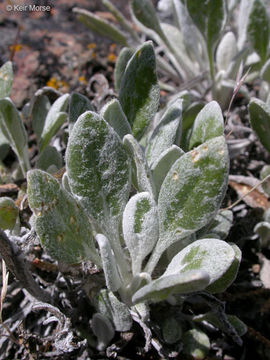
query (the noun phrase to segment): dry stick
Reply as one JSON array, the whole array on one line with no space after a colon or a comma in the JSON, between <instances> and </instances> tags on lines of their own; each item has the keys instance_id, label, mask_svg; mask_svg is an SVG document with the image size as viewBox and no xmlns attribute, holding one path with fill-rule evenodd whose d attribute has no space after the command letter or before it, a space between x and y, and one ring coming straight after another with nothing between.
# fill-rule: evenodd
<instances>
[{"instance_id":1,"label":"dry stick","mask_svg":"<svg viewBox=\"0 0 270 360\"><path fill-rule=\"evenodd\" d=\"M270 174L268 175L256 185L254 186L245 194L239 199L231 205L228 207L224 209L222 209L219 211L229 210L233 207L239 203L248 195L263 183L270 178Z\"/></svg>"},{"instance_id":2,"label":"dry stick","mask_svg":"<svg viewBox=\"0 0 270 360\"><path fill-rule=\"evenodd\" d=\"M25 257L23 253L18 246L13 243L8 237L5 232L0 229L0 253L6 264L8 268L13 274L21 284L32 296L41 301L51 303L52 301L51 296L38 285L33 278L29 269L28 263L25 261Z\"/></svg>"},{"instance_id":3,"label":"dry stick","mask_svg":"<svg viewBox=\"0 0 270 360\"><path fill-rule=\"evenodd\" d=\"M6 330L9 335L8 335L11 340L18 345L19 345L19 343L17 339L15 338L13 334L8 327L3 322L2 316L2 312L4 300L6 296L7 290L8 280L9 274L6 270L6 265L4 260L2 258L2 286L0 298L0 323L2 327Z\"/></svg>"}]
</instances>

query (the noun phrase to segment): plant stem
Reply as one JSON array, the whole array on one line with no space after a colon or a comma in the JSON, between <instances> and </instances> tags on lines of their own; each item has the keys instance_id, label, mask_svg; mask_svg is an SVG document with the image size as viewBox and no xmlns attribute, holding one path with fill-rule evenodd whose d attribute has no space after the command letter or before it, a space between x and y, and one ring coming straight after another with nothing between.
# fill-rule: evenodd
<instances>
[{"instance_id":1,"label":"plant stem","mask_svg":"<svg viewBox=\"0 0 270 360\"><path fill-rule=\"evenodd\" d=\"M7 236L4 231L0 230L0 251L1 255L5 262L8 268L13 274L20 282L23 287L34 297L39 300L43 302L52 302L51 296L38 285L34 280L29 269L27 261L25 260L25 256L22 252Z\"/></svg>"}]
</instances>

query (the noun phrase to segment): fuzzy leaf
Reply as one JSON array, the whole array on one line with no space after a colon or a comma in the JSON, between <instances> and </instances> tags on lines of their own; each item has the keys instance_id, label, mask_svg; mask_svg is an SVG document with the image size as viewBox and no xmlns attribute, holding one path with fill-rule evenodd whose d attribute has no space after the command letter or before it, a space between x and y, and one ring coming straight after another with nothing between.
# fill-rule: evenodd
<instances>
[{"instance_id":1,"label":"fuzzy leaf","mask_svg":"<svg viewBox=\"0 0 270 360\"><path fill-rule=\"evenodd\" d=\"M106 283L107 288L112 291L116 291L120 288L122 284L117 268L117 264L114 256L109 242L107 238L102 234L97 234L95 238L98 243L100 251L100 255L102 260L102 264L105 277Z\"/></svg>"},{"instance_id":2,"label":"fuzzy leaf","mask_svg":"<svg viewBox=\"0 0 270 360\"><path fill-rule=\"evenodd\" d=\"M66 120L67 118L67 113L65 112L67 108L69 99L69 94L64 94L66 95L63 95L54 102L49 111L46 117L42 133L41 135L40 148L41 152L45 147L47 145L48 145L51 139L55 134L57 131Z\"/></svg>"},{"instance_id":3,"label":"fuzzy leaf","mask_svg":"<svg viewBox=\"0 0 270 360\"><path fill-rule=\"evenodd\" d=\"M160 189L163 182L172 165L184 154L184 151L177 146L173 145L161 153L158 159L153 163L151 171L152 171L152 177L155 185L156 193L159 194Z\"/></svg>"},{"instance_id":4,"label":"fuzzy leaf","mask_svg":"<svg viewBox=\"0 0 270 360\"><path fill-rule=\"evenodd\" d=\"M235 279L238 272L238 271L242 256L241 251L235 244L231 244L231 246L234 251L234 259L231 265L223 275L222 277L218 279L207 287L206 290L212 293L220 293L225 291L232 283Z\"/></svg>"},{"instance_id":5,"label":"fuzzy leaf","mask_svg":"<svg viewBox=\"0 0 270 360\"><path fill-rule=\"evenodd\" d=\"M123 142L125 147L130 155L132 159L133 177L132 175L133 185L141 192L146 191L154 196L155 191L151 173L146 161L143 150L139 144L134 137L130 133L124 137Z\"/></svg>"},{"instance_id":6,"label":"fuzzy leaf","mask_svg":"<svg viewBox=\"0 0 270 360\"><path fill-rule=\"evenodd\" d=\"M262 221L262 222L257 223L254 229L254 232L259 235L260 239L260 244L262 248L268 248L270 243L270 223L266 221Z\"/></svg>"},{"instance_id":7,"label":"fuzzy leaf","mask_svg":"<svg viewBox=\"0 0 270 360\"><path fill-rule=\"evenodd\" d=\"M231 315L227 315L228 320L230 323L234 328L239 336L244 336L248 329L244 322L241 321L237 316Z\"/></svg>"},{"instance_id":8,"label":"fuzzy leaf","mask_svg":"<svg viewBox=\"0 0 270 360\"><path fill-rule=\"evenodd\" d=\"M208 337L205 333L198 329L191 329L184 333L183 338L183 353L197 360L201 360L205 359L210 349L210 341Z\"/></svg>"},{"instance_id":9,"label":"fuzzy leaf","mask_svg":"<svg viewBox=\"0 0 270 360\"><path fill-rule=\"evenodd\" d=\"M133 295L132 299L133 303L136 303L147 300L157 301L161 301L165 299L170 295L175 294L185 294L197 291L203 290L207 286L209 282L209 278L208 274L203 271L189 271L189 272L164 276L152 281L148 284L141 288Z\"/></svg>"},{"instance_id":10,"label":"fuzzy leaf","mask_svg":"<svg viewBox=\"0 0 270 360\"><path fill-rule=\"evenodd\" d=\"M214 51L214 48L226 24L227 17L226 0L203 0L199 1L193 0L186 0L186 5L189 13L195 24L199 29L206 39L208 50Z\"/></svg>"},{"instance_id":11,"label":"fuzzy leaf","mask_svg":"<svg viewBox=\"0 0 270 360\"><path fill-rule=\"evenodd\" d=\"M181 31L184 43L193 60L194 61L200 64L205 66L202 59L206 55L205 42L200 32L193 22L189 14L185 5L182 1L178 0L172 0L174 13L178 27Z\"/></svg>"},{"instance_id":12,"label":"fuzzy leaf","mask_svg":"<svg viewBox=\"0 0 270 360\"><path fill-rule=\"evenodd\" d=\"M117 331L129 331L132 325L132 321L128 307L124 303L120 302L114 294L110 291L102 289L98 295L97 300L97 305L99 312L110 319L113 323Z\"/></svg>"},{"instance_id":13,"label":"fuzzy leaf","mask_svg":"<svg viewBox=\"0 0 270 360\"><path fill-rule=\"evenodd\" d=\"M145 192L134 195L127 204L123 214L123 231L124 239L131 256L132 262L132 270L134 275L140 272L143 259L151 252L158 239L158 217L156 204L149 193Z\"/></svg>"},{"instance_id":14,"label":"fuzzy leaf","mask_svg":"<svg viewBox=\"0 0 270 360\"><path fill-rule=\"evenodd\" d=\"M161 187L158 202L160 229L160 237L146 271L151 273L162 252L173 243L195 232L207 224L216 214L221 204L227 188L229 160L227 148L224 137L217 137L208 141L191 151L181 156L173 165L167 175Z\"/></svg>"},{"instance_id":15,"label":"fuzzy leaf","mask_svg":"<svg viewBox=\"0 0 270 360\"><path fill-rule=\"evenodd\" d=\"M263 146L267 149L268 152L270 152L270 144L269 140L270 132L270 106L258 99L253 98L250 102L248 107L251 125L254 131L258 137Z\"/></svg>"},{"instance_id":16,"label":"fuzzy leaf","mask_svg":"<svg viewBox=\"0 0 270 360\"><path fill-rule=\"evenodd\" d=\"M63 165L63 160L62 155L58 152L56 148L52 146L46 146L42 152L37 159L36 168L46 171L51 165L55 165L56 169L59 170Z\"/></svg>"},{"instance_id":17,"label":"fuzzy leaf","mask_svg":"<svg viewBox=\"0 0 270 360\"><path fill-rule=\"evenodd\" d=\"M133 55L135 51L132 48L128 48L126 47L122 49L119 54L115 65L114 76L115 91L119 92L121 85L122 78L125 71L127 65L129 61Z\"/></svg>"},{"instance_id":18,"label":"fuzzy leaf","mask_svg":"<svg viewBox=\"0 0 270 360\"><path fill-rule=\"evenodd\" d=\"M269 22L270 20L265 6L263 0L253 0L252 7L249 16L247 28L248 37L254 49L260 57L262 63L264 63L267 57L267 52L269 44L270 34L270 29Z\"/></svg>"},{"instance_id":19,"label":"fuzzy leaf","mask_svg":"<svg viewBox=\"0 0 270 360\"><path fill-rule=\"evenodd\" d=\"M250 12L252 8L254 0L241 0L240 3L239 14L237 18L237 25L238 41L237 43L240 51L243 49L245 45L247 36L247 30Z\"/></svg>"},{"instance_id":20,"label":"fuzzy leaf","mask_svg":"<svg viewBox=\"0 0 270 360\"><path fill-rule=\"evenodd\" d=\"M196 233L197 237L203 238L207 237L206 234L212 234L215 238L219 238L224 240L228 236L230 228L231 228L233 220L233 215L232 211L228 210L224 210L219 212L213 220L213 221L209 223L206 227L204 227L201 229Z\"/></svg>"},{"instance_id":21,"label":"fuzzy leaf","mask_svg":"<svg viewBox=\"0 0 270 360\"><path fill-rule=\"evenodd\" d=\"M8 141L13 150L19 159L20 165L24 174L30 169L30 165L28 156L27 145L27 135L22 121L19 113L13 103L9 98L0 99L0 128L3 134Z\"/></svg>"},{"instance_id":22,"label":"fuzzy leaf","mask_svg":"<svg viewBox=\"0 0 270 360\"><path fill-rule=\"evenodd\" d=\"M194 102L184 110L183 114L182 125L182 135L180 143L180 147L185 151L188 151L189 145L189 141L193 124L198 114L202 109L204 106L203 104L198 102Z\"/></svg>"},{"instance_id":23,"label":"fuzzy leaf","mask_svg":"<svg viewBox=\"0 0 270 360\"><path fill-rule=\"evenodd\" d=\"M125 114L131 126L133 133L136 138L141 138L146 129L155 115L159 105L159 88L157 80L155 55L152 42L150 41L145 43L137 50L128 63L122 80L119 95L119 99Z\"/></svg>"},{"instance_id":24,"label":"fuzzy leaf","mask_svg":"<svg viewBox=\"0 0 270 360\"><path fill-rule=\"evenodd\" d=\"M235 251L229 244L221 240L210 238L208 239L202 239L194 242L187 246L174 257L168 266L165 272L162 276L165 276L185 273L191 271L204 271L210 276L209 285L214 284L224 275L231 266L235 258Z\"/></svg>"},{"instance_id":25,"label":"fuzzy leaf","mask_svg":"<svg viewBox=\"0 0 270 360\"><path fill-rule=\"evenodd\" d=\"M13 79L13 74L12 63L13 62L9 61L2 65L2 66L0 69L0 99L2 98L9 97L11 92L12 85Z\"/></svg>"},{"instance_id":26,"label":"fuzzy leaf","mask_svg":"<svg viewBox=\"0 0 270 360\"><path fill-rule=\"evenodd\" d=\"M181 131L182 109L182 99L177 99L172 105L168 107L161 119L159 124L155 129L150 139L146 148L146 157L148 161L150 167L152 167L153 163L159 158L162 152L163 152L173 145L180 136L181 139Z\"/></svg>"},{"instance_id":27,"label":"fuzzy leaf","mask_svg":"<svg viewBox=\"0 0 270 360\"><path fill-rule=\"evenodd\" d=\"M187 52L182 34L178 28L170 24L166 23L161 23L161 27L163 32L165 36L163 39L163 41L166 45L168 49L166 52L173 55L177 61L174 65L180 74L185 80L192 79L196 76L198 72L198 68L197 64L192 61ZM199 31L194 27L198 33ZM200 39L203 41L205 39Z\"/></svg>"},{"instance_id":28,"label":"fuzzy leaf","mask_svg":"<svg viewBox=\"0 0 270 360\"><path fill-rule=\"evenodd\" d=\"M193 127L189 144L189 148L191 149L205 142L210 139L215 137L222 136L224 132L224 124L222 112L220 107L216 101L213 101L204 106L204 107L199 113L196 118Z\"/></svg>"},{"instance_id":29,"label":"fuzzy leaf","mask_svg":"<svg viewBox=\"0 0 270 360\"><path fill-rule=\"evenodd\" d=\"M131 134L132 130L119 102L117 99L114 99L109 102L101 109L100 114L110 125L116 132L119 136L121 139L127 134Z\"/></svg>"},{"instance_id":30,"label":"fuzzy leaf","mask_svg":"<svg viewBox=\"0 0 270 360\"><path fill-rule=\"evenodd\" d=\"M39 170L32 170L27 173L28 189L28 198L29 204L35 216L35 229L42 243L50 255L59 261L66 263L78 263L88 259L100 266L101 262L95 248L89 219L83 209L71 195L63 189L55 178L46 172Z\"/></svg>"},{"instance_id":31,"label":"fuzzy leaf","mask_svg":"<svg viewBox=\"0 0 270 360\"><path fill-rule=\"evenodd\" d=\"M173 317L168 317L170 318L166 318L162 325L162 333L164 341L168 344L173 344L177 342L181 339L182 335L182 329L178 321Z\"/></svg>"},{"instance_id":32,"label":"fuzzy leaf","mask_svg":"<svg viewBox=\"0 0 270 360\"><path fill-rule=\"evenodd\" d=\"M270 59L268 59L264 65L261 70L260 75L262 79L270 84Z\"/></svg>"},{"instance_id":33,"label":"fuzzy leaf","mask_svg":"<svg viewBox=\"0 0 270 360\"><path fill-rule=\"evenodd\" d=\"M19 211L17 207L12 199L8 197L1 197L0 200L0 228L4 230L8 229L12 230L15 226L17 217L18 217Z\"/></svg>"},{"instance_id":34,"label":"fuzzy leaf","mask_svg":"<svg viewBox=\"0 0 270 360\"><path fill-rule=\"evenodd\" d=\"M202 315L199 315L194 318L194 321L199 322L207 321L208 322L225 333L225 334L232 335L231 326L233 327L238 335L238 336L242 336L246 333L247 329L247 326L237 317L233 315L226 315L224 312L224 315L227 321L222 321L222 320L218 315L216 312L211 311Z\"/></svg>"},{"instance_id":35,"label":"fuzzy leaf","mask_svg":"<svg viewBox=\"0 0 270 360\"><path fill-rule=\"evenodd\" d=\"M128 287L129 293L133 294L140 288L151 282L152 278L151 277L148 273L142 272L141 273L137 273L134 277L133 275L132 281Z\"/></svg>"},{"instance_id":36,"label":"fuzzy leaf","mask_svg":"<svg viewBox=\"0 0 270 360\"><path fill-rule=\"evenodd\" d=\"M108 22L100 17L86 10L78 8L73 8L73 12L77 13L78 20L88 27L91 30L102 36L109 38L114 42L121 44L122 46L126 46L127 45L127 41L125 35L113 25Z\"/></svg>"},{"instance_id":37,"label":"fuzzy leaf","mask_svg":"<svg viewBox=\"0 0 270 360\"><path fill-rule=\"evenodd\" d=\"M37 137L38 141L40 141L46 118L47 115L51 106L50 102L47 96L45 95L38 95L40 96L36 96L33 106L31 115L32 119L32 126L35 133Z\"/></svg>"},{"instance_id":38,"label":"fuzzy leaf","mask_svg":"<svg viewBox=\"0 0 270 360\"><path fill-rule=\"evenodd\" d=\"M91 326L94 334L97 338L98 340L98 344L97 349L100 351L104 350L113 338L115 334L114 328L113 327L109 319L105 316L99 313L97 313L93 315L91 322Z\"/></svg>"},{"instance_id":39,"label":"fuzzy leaf","mask_svg":"<svg viewBox=\"0 0 270 360\"><path fill-rule=\"evenodd\" d=\"M73 127L75 122L76 122L80 115L87 111L91 111L94 109L93 108L89 99L85 96L81 94L74 92L73 92L70 97L69 102L69 133L71 133Z\"/></svg>"},{"instance_id":40,"label":"fuzzy leaf","mask_svg":"<svg viewBox=\"0 0 270 360\"><path fill-rule=\"evenodd\" d=\"M66 157L67 170L70 188L87 211L89 215L96 223L100 227L104 229L105 233L109 240L117 234L123 211L129 196L130 186L130 161L123 146L119 137L110 125L100 116L92 112L87 112L80 116L74 126L67 146Z\"/></svg>"},{"instance_id":41,"label":"fuzzy leaf","mask_svg":"<svg viewBox=\"0 0 270 360\"><path fill-rule=\"evenodd\" d=\"M156 32L162 39L164 38L164 34L161 28L159 20L156 14L156 12L151 0L133 0L131 3L131 8L133 13L138 21L146 27Z\"/></svg>"},{"instance_id":42,"label":"fuzzy leaf","mask_svg":"<svg viewBox=\"0 0 270 360\"><path fill-rule=\"evenodd\" d=\"M227 72L229 68L229 66L238 52L237 44L236 39L234 33L230 31L225 34L221 40L217 48L216 56L217 68L219 71L223 70Z\"/></svg>"},{"instance_id":43,"label":"fuzzy leaf","mask_svg":"<svg viewBox=\"0 0 270 360\"><path fill-rule=\"evenodd\" d=\"M261 169L260 174L260 179L263 180L268 176L270 175L270 165L266 165ZM261 184L262 187L264 192L269 196L270 196L270 180L269 178Z\"/></svg>"}]
</instances>

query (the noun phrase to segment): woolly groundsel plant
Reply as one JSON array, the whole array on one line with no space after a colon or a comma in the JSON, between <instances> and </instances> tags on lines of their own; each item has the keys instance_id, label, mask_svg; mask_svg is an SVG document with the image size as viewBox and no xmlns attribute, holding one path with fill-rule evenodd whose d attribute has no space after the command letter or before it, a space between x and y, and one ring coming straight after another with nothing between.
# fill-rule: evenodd
<instances>
[{"instance_id":1,"label":"woolly groundsel plant","mask_svg":"<svg viewBox=\"0 0 270 360\"><path fill-rule=\"evenodd\" d=\"M261 78L263 82L261 89L261 94L263 101L269 90L269 81L267 77L270 62L269 57L269 45L270 35L269 18L264 0L205 0L201 1L191 0L161 0L158 4L158 10L156 10L151 0L133 0L129 1L132 22L127 21L119 10L108 0L102 0L103 5L114 15L119 27L105 20L97 14L78 8L73 9L78 19L93 31L114 41L124 46L120 54L120 62L126 64L134 53L137 46L144 41L145 37L152 38L156 45L157 64L160 72L172 79L174 84L178 82L182 86L195 89L200 96L204 96L211 89L213 99L217 100L222 108L227 108L235 86L235 81L241 67L251 70L247 79ZM169 91L175 92L175 86L161 85ZM241 87L242 94L248 98L249 94L245 87ZM120 84L116 81L116 90Z\"/></svg>"},{"instance_id":2,"label":"woolly groundsel plant","mask_svg":"<svg viewBox=\"0 0 270 360\"><path fill-rule=\"evenodd\" d=\"M17 121L19 115L8 98L1 99L0 123L3 134L9 141L22 165L22 170L27 171L28 201L33 214L30 222L47 253L54 259L71 267L75 264L89 261L104 272L104 284L97 287L91 298L96 310L92 320L92 329L98 340L98 349L102 350L106 348L114 336L115 331L129 331L134 320L143 328L147 342L151 342L153 310L157 303L165 304L168 315L158 325L164 342L168 344L178 344L183 351L197 359L204 358L211 346L207 333L207 323L229 335L239 344L246 327L236 316L225 315L224 304L212 295L224 291L235 279L241 258L241 252L238 247L225 241L232 222L232 212L220 209L227 187L229 164L229 157L225 138L222 112L217 102L212 101L191 115L188 111L191 98L186 93L180 94L159 111L159 88L156 73L156 59L152 42L145 42L131 57L121 72L121 81L119 85L119 99L113 99L98 112L94 111L86 98L78 94L66 95L59 98L42 118L45 124L39 133L41 157L55 131L63 110L69 121L69 137L65 156L66 170L61 180L43 169L30 170L24 155L25 138L22 142L13 128L13 121ZM204 303L209 310L202 314L188 315L183 312L184 304ZM46 96L41 93L39 112L47 103ZM63 102L69 101L69 105L63 109Z\"/></svg>"}]
</instances>

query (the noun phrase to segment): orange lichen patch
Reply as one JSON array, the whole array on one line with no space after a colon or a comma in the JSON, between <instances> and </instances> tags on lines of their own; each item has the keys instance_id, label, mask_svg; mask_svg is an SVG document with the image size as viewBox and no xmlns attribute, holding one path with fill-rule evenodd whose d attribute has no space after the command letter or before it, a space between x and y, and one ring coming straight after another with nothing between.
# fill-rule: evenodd
<instances>
[{"instance_id":1,"label":"orange lichen patch","mask_svg":"<svg viewBox=\"0 0 270 360\"><path fill-rule=\"evenodd\" d=\"M52 77L47 81L46 86L53 87L51 88L57 89L61 88L68 87L68 85L65 81L56 79L55 77Z\"/></svg>"},{"instance_id":2,"label":"orange lichen patch","mask_svg":"<svg viewBox=\"0 0 270 360\"><path fill-rule=\"evenodd\" d=\"M91 55L93 59L96 59L96 53L94 51Z\"/></svg>"},{"instance_id":3,"label":"orange lichen patch","mask_svg":"<svg viewBox=\"0 0 270 360\"><path fill-rule=\"evenodd\" d=\"M110 62L115 63L115 62L117 58L115 54L111 53L107 56L107 60Z\"/></svg>"},{"instance_id":4,"label":"orange lichen patch","mask_svg":"<svg viewBox=\"0 0 270 360\"><path fill-rule=\"evenodd\" d=\"M14 44L9 46L9 50L12 52L17 52L21 50L23 46L24 45L18 44Z\"/></svg>"},{"instance_id":5,"label":"orange lichen patch","mask_svg":"<svg viewBox=\"0 0 270 360\"><path fill-rule=\"evenodd\" d=\"M46 86L48 86L54 88L56 88L56 84L57 80L55 77L52 77L47 81Z\"/></svg>"},{"instance_id":6,"label":"orange lichen patch","mask_svg":"<svg viewBox=\"0 0 270 360\"><path fill-rule=\"evenodd\" d=\"M89 43L87 46L88 49L96 49L97 46L96 43Z\"/></svg>"},{"instance_id":7,"label":"orange lichen patch","mask_svg":"<svg viewBox=\"0 0 270 360\"><path fill-rule=\"evenodd\" d=\"M80 83L85 84L87 84L87 81L85 77L84 76L80 76L78 79Z\"/></svg>"},{"instance_id":8,"label":"orange lichen patch","mask_svg":"<svg viewBox=\"0 0 270 360\"><path fill-rule=\"evenodd\" d=\"M194 150L191 152L192 160L193 163L196 162L200 159L200 153L196 150Z\"/></svg>"}]
</instances>

